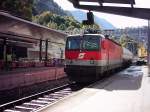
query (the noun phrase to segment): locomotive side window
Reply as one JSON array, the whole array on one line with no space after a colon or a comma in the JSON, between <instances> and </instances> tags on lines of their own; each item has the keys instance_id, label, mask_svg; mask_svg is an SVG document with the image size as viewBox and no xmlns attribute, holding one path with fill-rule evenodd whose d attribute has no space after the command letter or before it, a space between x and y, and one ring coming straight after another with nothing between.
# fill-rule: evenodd
<instances>
[{"instance_id":1,"label":"locomotive side window","mask_svg":"<svg viewBox=\"0 0 150 112\"><path fill-rule=\"evenodd\" d=\"M71 50L79 50L80 48L81 41L80 37L68 37L66 45L66 49Z\"/></svg>"},{"instance_id":2,"label":"locomotive side window","mask_svg":"<svg viewBox=\"0 0 150 112\"><path fill-rule=\"evenodd\" d=\"M85 50L99 50L100 42L100 38L96 36L92 37L94 36L84 36L83 43L83 47L82 45L84 51Z\"/></svg>"}]
</instances>

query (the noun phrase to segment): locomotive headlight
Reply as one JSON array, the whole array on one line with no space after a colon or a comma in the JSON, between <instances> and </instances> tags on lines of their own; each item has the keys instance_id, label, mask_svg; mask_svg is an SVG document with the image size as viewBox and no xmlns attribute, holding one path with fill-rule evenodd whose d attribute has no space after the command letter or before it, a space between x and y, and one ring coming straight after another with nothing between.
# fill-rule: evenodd
<instances>
[{"instance_id":1,"label":"locomotive headlight","mask_svg":"<svg viewBox=\"0 0 150 112\"><path fill-rule=\"evenodd\" d=\"M69 63L72 64L73 62L73 60L70 60Z\"/></svg>"},{"instance_id":2,"label":"locomotive headlight","mask_svg":"<svg viewBox=\"0 0 150 112\"><path fill-rule=\"evenodd\" d=\"M92 58L90 61L90 64L94 64L94 60Z\"/></svg>"},{"instance_id":3,"label":"locomotive headlight","mask_svg":"<svg viewBox=\"0 0 150 112\"><path fill-rule=\"evenodd\" d=\"M71 60L66 60L66 64L72 64L74 62Z\"/></svg>"}]
</instances>

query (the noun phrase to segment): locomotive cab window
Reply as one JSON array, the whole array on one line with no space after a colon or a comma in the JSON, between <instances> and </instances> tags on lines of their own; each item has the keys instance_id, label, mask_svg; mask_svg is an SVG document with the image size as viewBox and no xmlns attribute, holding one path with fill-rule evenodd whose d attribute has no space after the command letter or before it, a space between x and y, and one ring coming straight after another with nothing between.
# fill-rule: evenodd
<instances>
[{"instance_id":1,"label":"locomotive cab window","mask_svg":"<svg viewBox=\"0 0 150 112\"><path fill-rule=\"evenodd\" d=\"M100 37L96 36L93 36L87 35L85 36L84 37L82 45L84 51L85 50L99 50L99 45L100 47L99 43L100 45Z\"/></svg>"},{"instance_id":2,"label":"locomotive cab window","mask_svg":"<svg viewBox=\"0 0 150 112\"><path fill-rule=\"evenodd\" d=\"M68 37L66 45L66 49L71 50L79 50L80 48L80 46L81 40L79 36L75 36L77 37Z\"/></svg>"},{"instance_id":3,"label":"locomotive cab window","mask_svg":"<svg viewBox=\"0 0 150 112\"><path fill-rule=\"evenodd\" d=\"M71 38L71 36L67 38L66 49L69 50L81 50L91 51L95 50L93 51L101 49L100 48L100 37L99 36L87 35L82 36L84 37L76 36L72 36Z\"/></svg>"}]
</instances>

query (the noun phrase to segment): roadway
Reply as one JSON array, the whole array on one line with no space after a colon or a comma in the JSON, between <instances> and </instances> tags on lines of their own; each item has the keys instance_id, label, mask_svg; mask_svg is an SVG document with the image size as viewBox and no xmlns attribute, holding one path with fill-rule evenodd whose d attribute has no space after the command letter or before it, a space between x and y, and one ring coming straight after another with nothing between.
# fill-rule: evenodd
<instances>
[{"instance_id":1,"label":"roadway","mask_svg":"<svg viewBox=\"0 0 150 112\"><path fill-rule=\"evenodd\" d=\"M42 112L149 112L150 110L150 77L148 77L148 67L146 66L131 66L131 67L114 75L110 77L106 80L97 82L83 89L68 96L60 101L48 106L43 109L39 110Z\"/></svg>"}]
</instances>

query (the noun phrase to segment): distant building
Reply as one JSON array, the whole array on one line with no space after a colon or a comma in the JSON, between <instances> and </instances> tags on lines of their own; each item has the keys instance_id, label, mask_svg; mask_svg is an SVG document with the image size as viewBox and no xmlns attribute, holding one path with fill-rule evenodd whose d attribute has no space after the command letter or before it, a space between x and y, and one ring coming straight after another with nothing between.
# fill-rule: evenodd
<instances>
[{"instance_id":1,"label":"distant building","mask_svg":"<svg viewBox=\"0 0 150 112\"><path fill-rule=\"evenodd\" d=\"M104 34L109 34L110 36L114 36L119 37L124 34L125 35L126 35L138 41L147 41L147 28L145 25L144 27L132 28L128 28L128 27L124 29L117 29L111 30L113 29L109 30L104 30Z\"/></svg>"},{"instance_id":2,"label":"distant building","mask_svg":"<svg viewBox=\"0 0 150 112\"><path fill-rule=\"evenodd\" d=\"M104 32L102 33L109 35L114 39L118 41L122 35L126 36L127 38L129 37L133 39L134 41L135 42L131 41L133 42L128 42L126 46L124 46L134 53L134 55L137 55L138 53L137 47L139 42L142 43L140 42L144 43L145 48L147 48L147 36L148 36L147 32L147 28L145 25L144 27L132 28L126 27L128 28L122 29L117 29L111 30L113 29L108 30L104 30Z\"/></svg>"}]
</instances>

